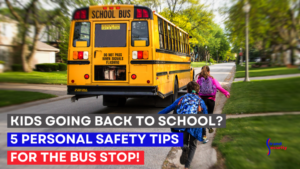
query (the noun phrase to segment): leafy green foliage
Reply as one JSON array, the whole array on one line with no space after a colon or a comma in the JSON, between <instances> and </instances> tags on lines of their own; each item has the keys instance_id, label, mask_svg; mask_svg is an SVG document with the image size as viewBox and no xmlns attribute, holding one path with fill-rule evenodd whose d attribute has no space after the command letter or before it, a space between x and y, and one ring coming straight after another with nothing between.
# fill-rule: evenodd
<instances>
[{"instance_id":1,"label":"leafy green foliage","mask_svg":"<svg viewBox=\"0 0 300 169\"><path fill-rule=\"evenodd\" d=\"M249 14L249 42L250 47L262 52L262 56L268 57L271 53L267 51L278 52L282 52L288 50L299 49L297 45L300 37L300 5L298 1L294 0L288 0L284 1L280 0L249 0L251 7ZM228 19L225 23L226 27L229 37L233 44L233 46L237 46L239 48L245 46L245 13L243 12L244 0L238 0L233 2L234 4L230 8L223 10L229 15ZM291 54L293 57L293 52Z\"/></svg>"},{"instance_id":2,"label":"leafy green foliage","mask_svg":"<svg viewBox=\"0 0 300 169\"><path fill-rule=\"evenodd\" d=\"M20 64L13 64L11 67L13 71L23 71L23 66Z\"/></svg>"},{"instance_id":3,"label":"leafy green foliage","mask_svg":"<svg viewBox=\"0 0 300 169\"><path fill-rule=\"evenodd\" d=\"M59 70L59 65L55 63L45 63L41 64L37 64L36 66L36 68L38 71L47 72L55 71Z\"/></svg>"},{"instance_id":4,"label":"leafy green foliage","mask_svg":"<svg viewBox=\"0 0 300 169\"><path fill-rule=\"evenodd\" d=\"M58 63L58 68L59 66L58 70L61 71L66 71L67 69L67 64L65 63Z\"/></svg>"}]
</instances>

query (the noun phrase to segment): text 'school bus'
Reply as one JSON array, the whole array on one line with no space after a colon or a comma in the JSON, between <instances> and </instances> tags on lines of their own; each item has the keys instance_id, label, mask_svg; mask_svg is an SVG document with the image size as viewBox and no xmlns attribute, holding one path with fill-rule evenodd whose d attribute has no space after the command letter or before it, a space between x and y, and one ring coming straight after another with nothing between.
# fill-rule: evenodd
<instances>
[{"instance_id":1,"label":"text 'school bus'","mask_svg":"<svg viewBox=\"0 0 300 169\"><path fill-rule=\"evenodd\" d=\"M103 105L109 106L122 105L126 103L126 98L140 96L156 96L157 100L167 100L174 101L178 96L178 91L186 87L187 83L193 79L193 71L190 66L189 47L189 37L187 33L160 15L146 7L130 5L110 5L108 6L92 6L75 10L72 17L69 44L68 69L68 95L76 95L71 99L74 101L80 98L103 95Z\"/></svg>"}]
</instances>

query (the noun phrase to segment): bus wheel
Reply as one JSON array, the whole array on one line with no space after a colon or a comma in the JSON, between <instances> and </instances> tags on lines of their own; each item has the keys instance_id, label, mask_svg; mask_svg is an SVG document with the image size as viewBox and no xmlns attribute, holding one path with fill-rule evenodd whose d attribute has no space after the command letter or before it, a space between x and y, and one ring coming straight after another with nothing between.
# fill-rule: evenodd
<instances>
[{"instance_id":1,"label":"bus wheel","mask_svg":"<svg viewBox=\"0 0 300 169\"><path fill-rule=\"evenodd\" d=\"M103 98L103 106L114 107L120 106L124 106L126 104L126 100L128 100L124 97L110 96L104 95Z\"/></svg>"},{"instance_id":2,"label":"bus wheel","mask_svg":"<svg viewBox=\"0 0 300 169\"><path fill-rule=\"evenodd\" d=\"M174 86L174 94L172 96L172 103L176 101L178 97L178 92L179 88L178 90L178 84L177 79L175 79Z\"/></svg>"}]
</instances>

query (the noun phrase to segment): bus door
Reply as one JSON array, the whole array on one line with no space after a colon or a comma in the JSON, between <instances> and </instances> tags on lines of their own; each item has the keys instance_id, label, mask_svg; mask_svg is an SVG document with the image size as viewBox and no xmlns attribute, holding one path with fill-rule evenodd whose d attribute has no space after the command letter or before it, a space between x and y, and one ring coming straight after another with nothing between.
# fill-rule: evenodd
<instances>
[{"instance_id":1,"label":"bus door","mask_svg":"<svg viewBox=\"0 0 300 169\"><path fill-rule=\"evenodd\" d=\"M129 61L128 57L129 51L129 45L128 41L129 37L129 21L106 21L104 22L94 22L93 25L94 36L92 36L93 45L92 70L92 83L107 83L111 82L128 83L129 75L128 77L129 67Z\"/></svg>"}]
</instances>

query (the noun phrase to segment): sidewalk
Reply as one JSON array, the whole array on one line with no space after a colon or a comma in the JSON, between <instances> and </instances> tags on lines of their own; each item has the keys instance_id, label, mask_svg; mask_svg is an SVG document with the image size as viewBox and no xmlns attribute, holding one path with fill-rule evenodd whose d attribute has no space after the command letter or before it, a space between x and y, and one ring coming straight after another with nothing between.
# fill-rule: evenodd
<instances>
[{"instance_id":1,"label":"sidewalk","mask_svg":"<svg viewBox=\"0 0 300 169\"><path fill-rule=\"evenodd\" d=\"M9 90L26 91L30 91L43 93L52 94L58 96L63 96L67 95L67 86L65 85L56 85L38 84L31 84L13 83L0 83L0 89Z\"/></svg>"},{"instance_id":2,"label":"sidewalk","mask_svg":"<svg viewBox=\"0 0 300 169\"><path fill-rule=\"evenodd\" d=\"M269 76L253 77L249 77L251 81L252 80L258 80L273 79L285 78L292 77L299 77L300 75L300 74L288 74L284 75L279 75ZM235 81L244 81L245 78L235 78L234 82Z\"/></svg>"},{"instance_id":3,"label":"sidewalk","mask_svg":"<svg viewBox=\"0 0 300 169\"><path fill-rule=\"evenodd\" d=\"M217 154L216 150L212 147L212 142L215 136L216 128L213 133L208 133L207 131L207 137L210 141L206 144L202 144L204 143L198 141L197 148L195 153L194 158L191 164L190 169L207 169L211 167L215 164L217 163ZM179 161L182 151L180 147L173 147L168 154L166 158L165 162L162 167L163 169L178 168L184 168L184 165L181 165ZM227 100L225 96L220 92L219 93L218 91L216 101L217 99L216 105L214 110L214 114L221 114L226 101ZM228 75L225 79L224 82L220 82L223 88L229 91L235 74L235 68L234 66Z\"/></svg>"}]
</instances>

